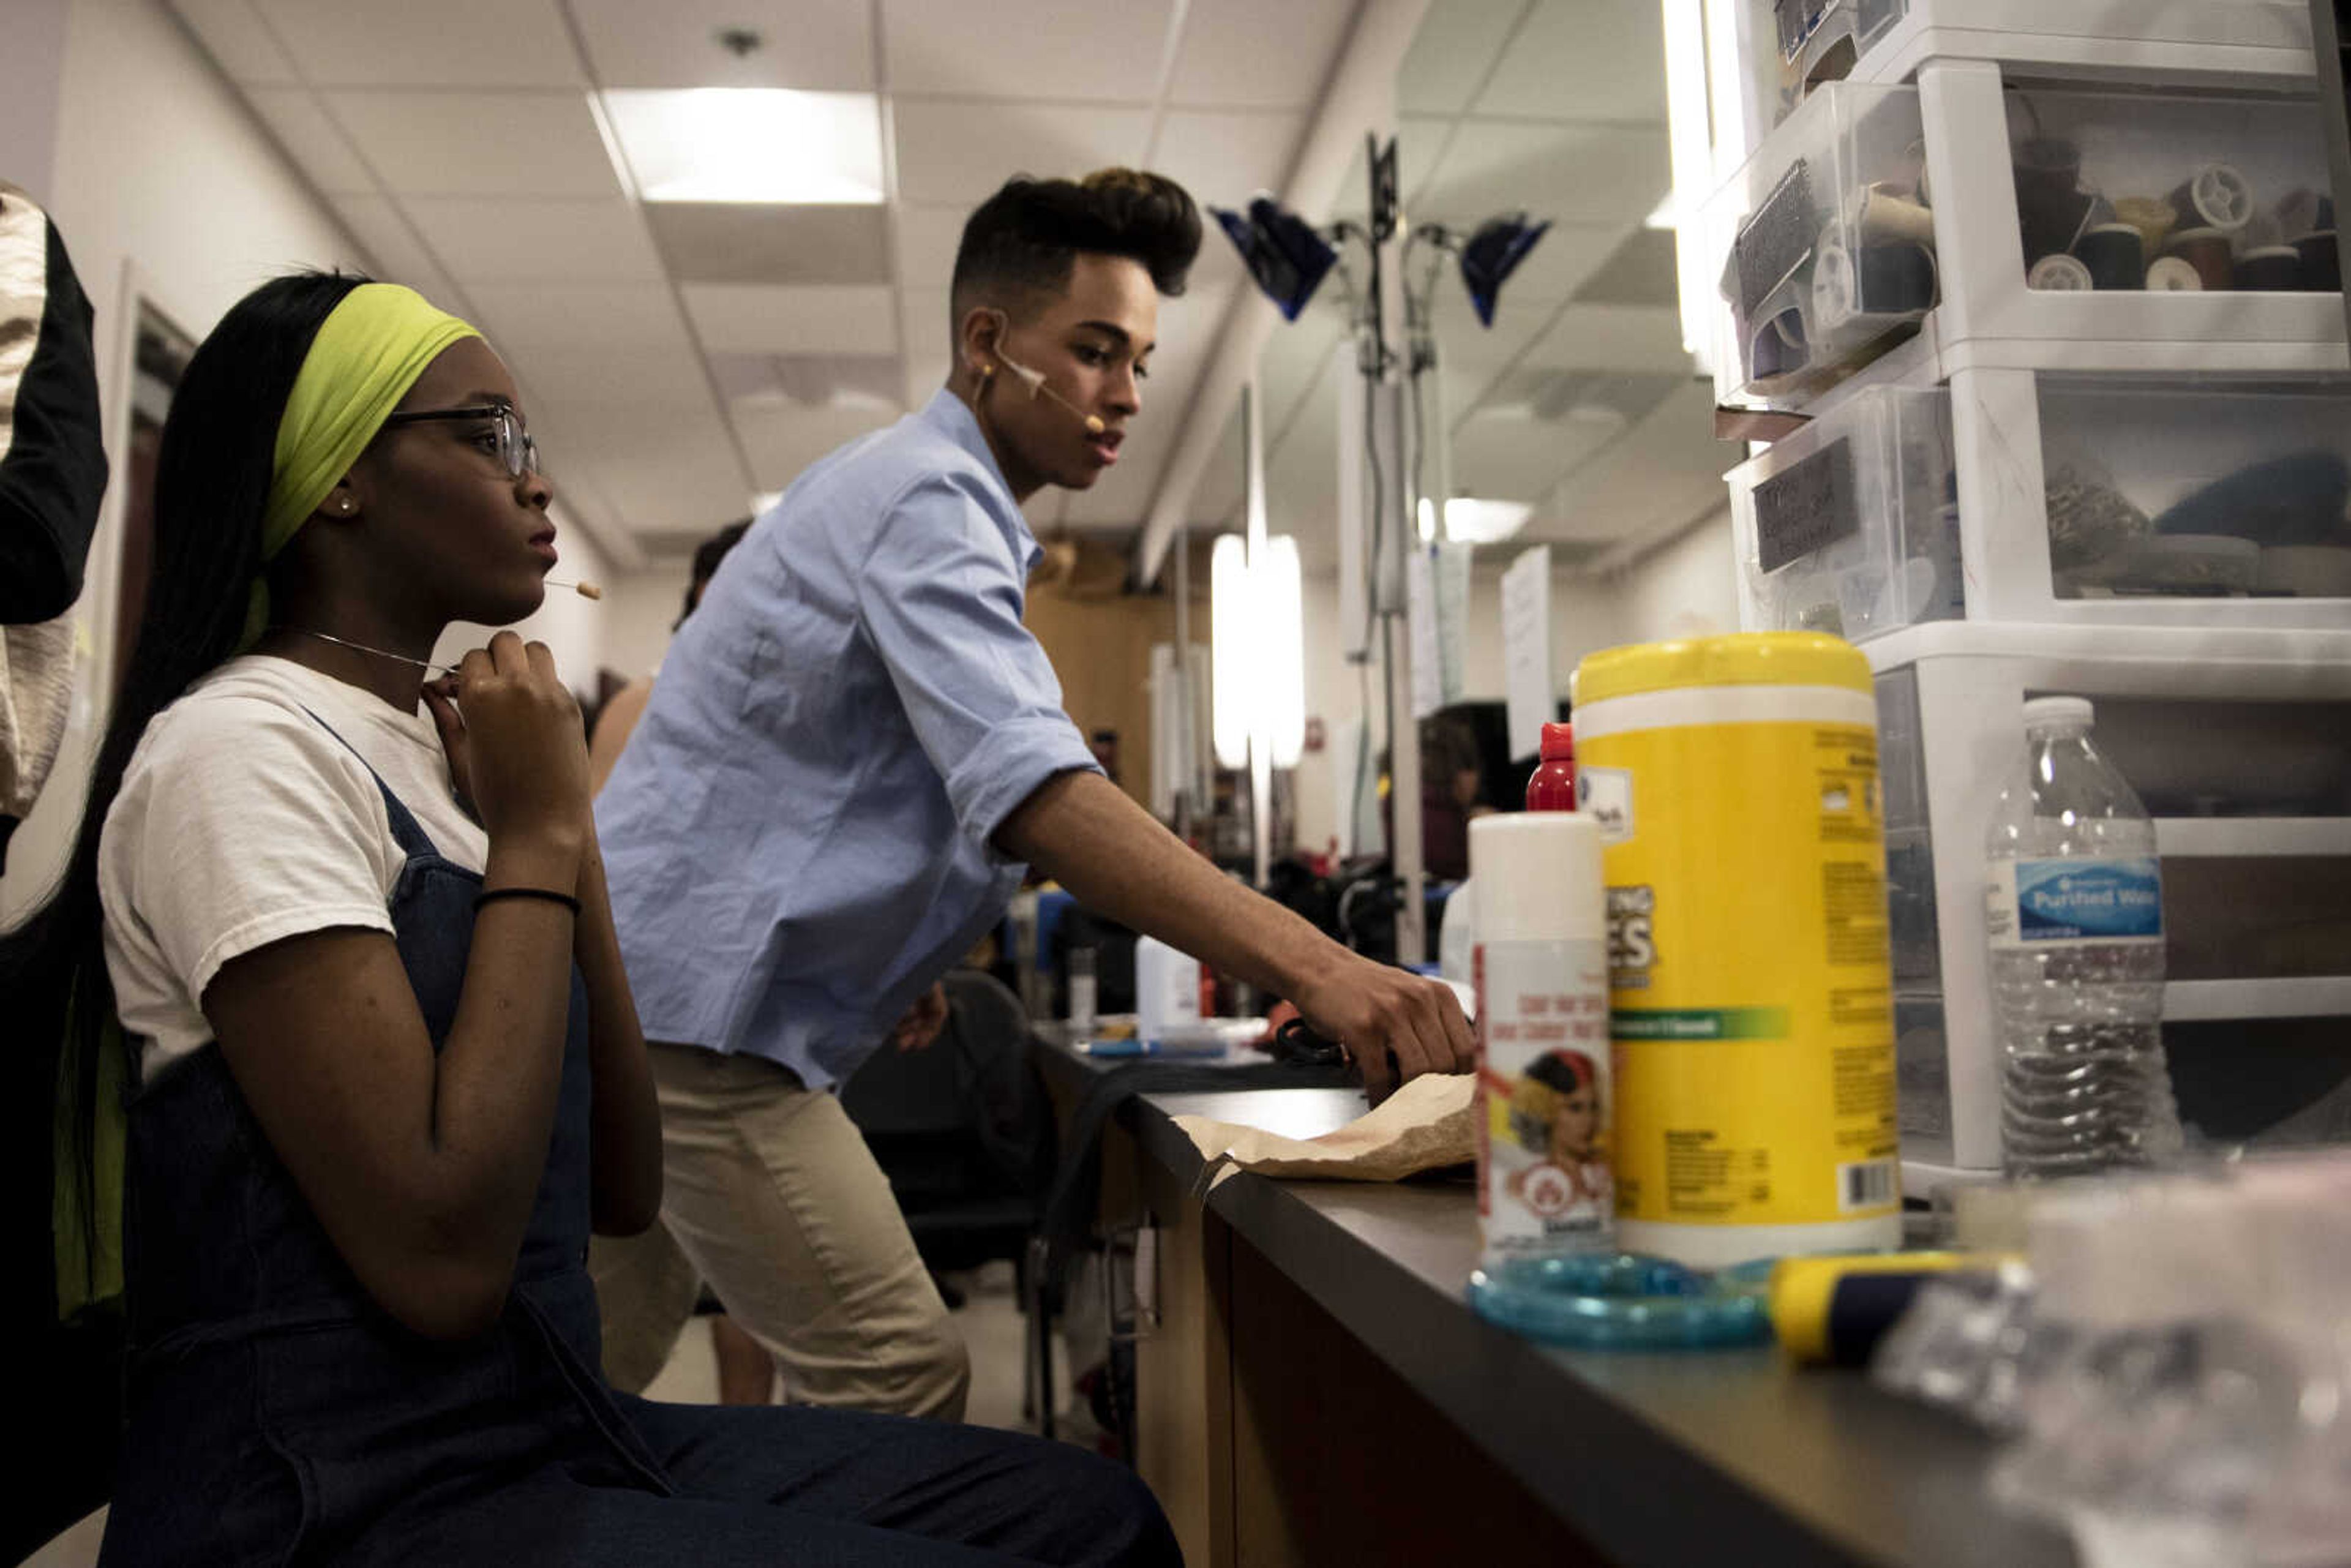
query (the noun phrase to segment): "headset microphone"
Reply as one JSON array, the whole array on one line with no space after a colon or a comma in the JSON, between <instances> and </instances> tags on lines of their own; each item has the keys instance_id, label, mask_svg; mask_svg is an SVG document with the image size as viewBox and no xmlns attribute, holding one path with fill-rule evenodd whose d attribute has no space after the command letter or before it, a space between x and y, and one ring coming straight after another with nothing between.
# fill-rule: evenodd
<instances>
[{"instance_id":1,"label":"headset microphone","mask_svg":"<svg viewBox=\"0 0 2351 1568\"><path fill-rule=\"evenodd\" d=\"M1100 417L1084 412L1047 384L1042 372L1011 359L998 350L996 358L1018 376L1029 389L1032 401L1040 393L1049 397L1081 420L1088 433L1101 435L1105 430L1104 423Z\"/></svg>"},{"instance_id":2,"label":"headset microphone","mask_svg":"<svg viewBox=\"0 0 2351 1568\"><path fill-rule=\"evenodd\" d=\"M1081 422L1088 432L1098 435L1105 433L1106 426L1100 417L1085 412L1047 384L1042 372L1010 358L1001 350L1002 334L1008 329L1008 319L1001 310L991 310L1000 324L995 358L1018 376L1028 389L1032 402L1040 393L1050 397Z\"/></svg>"}]
</instances>

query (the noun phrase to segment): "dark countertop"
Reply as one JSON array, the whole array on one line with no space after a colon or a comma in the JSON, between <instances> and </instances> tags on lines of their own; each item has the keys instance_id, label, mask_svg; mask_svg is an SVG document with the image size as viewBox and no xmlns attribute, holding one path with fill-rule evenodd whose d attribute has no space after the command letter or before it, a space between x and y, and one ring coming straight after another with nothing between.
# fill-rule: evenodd
<instances>
[{"instance_id":1,"label":"dark countertop","mask_svg":"<svg viewBox=\"0 0 2351 1568\"><path fill-rule=\"evenodd\" d=\"M1478 1250L1474 1193L1463 1186L1278 1182L1243 1173L1218 1183L1207 1200L1224 1219L1532 1492L1615 1561L1668 1568L1711 1561L1967 1568L2068 1568L2076 1561L2062 1535L2000 1512L1985 1491L1995 1445L1966 1425L1878 1392L1856 1373L1794 1370L1773 1347L1680 1354L1569 1352L1545 1347L1483 1322L1462 1295ZM1309 1138L1335 1128L1364 1109L1353 1091L1287 1090L1149 1095L1123 1113L1146 1152L1189 1186L1203 1162L1172 1116L1194 1113Z\"/></svg>"}]
</instances>

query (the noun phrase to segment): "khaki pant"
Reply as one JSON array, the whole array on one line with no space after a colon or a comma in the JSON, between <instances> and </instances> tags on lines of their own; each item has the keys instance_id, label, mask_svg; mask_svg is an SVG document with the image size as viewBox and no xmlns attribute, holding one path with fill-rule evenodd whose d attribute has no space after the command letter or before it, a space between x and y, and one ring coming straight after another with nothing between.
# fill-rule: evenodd
<instances>
[{"instance_id":1,"label":"khaki pant","mask_svg":"<svg viewBox=\"0 0 2351 1568\"><path fill-rule=\"evenodd\" d=\"M639 1238L597 1238L590 1260L601 1303L606 1375L616 1388L635 1393L650 1383L668 1358L705 1279L731 1317L774 1355L791 1402L960 1419L969 1380L967 1351L918 1254L884 1176L833 1094L807 1092L790 1071L761 1058L653 1042L648 1049L661 1106L664 1143L664 1195L660 1222Z\"/></svg>"}]
</instances>

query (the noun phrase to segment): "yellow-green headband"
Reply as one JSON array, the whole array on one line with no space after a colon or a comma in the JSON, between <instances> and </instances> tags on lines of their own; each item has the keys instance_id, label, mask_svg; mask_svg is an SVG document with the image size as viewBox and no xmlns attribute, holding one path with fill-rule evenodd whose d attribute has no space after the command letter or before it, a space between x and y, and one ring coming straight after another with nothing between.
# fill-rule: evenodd
<instances>
[{"instance_id":1,"label":"yellow-green headband","mask_svg":"<svg viewBox=\"0 0 2351 1568\"><path fill-rule=\"evenodd\" d=\"M263 526L262 559L267 562L280 552L347 472L426 368L453 342L480 334L471 325L434 307L413 290L394 284L369 283L353 288L322 323L308 350L283 413L276 441L272 484Z\"/></svg>"}]
</instances>

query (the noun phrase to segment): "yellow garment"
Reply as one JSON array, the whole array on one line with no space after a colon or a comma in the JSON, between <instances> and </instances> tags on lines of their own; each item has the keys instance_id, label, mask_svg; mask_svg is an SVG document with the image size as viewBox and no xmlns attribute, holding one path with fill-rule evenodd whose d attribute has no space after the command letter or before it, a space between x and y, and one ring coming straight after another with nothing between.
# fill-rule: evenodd
<instances>
[{"instance_id":1,"label":"yellow garment","mask_svg":"<svg viewBox=\"0 0 2351 1568\"><path fill-rule=\"evenodd\" d=\"M282 414L276 441L271 490L263 523L261 559L266 565L278 555L340 480L427 367L450 345L480 333L469 324L434 307L416 292L398 284L366 283L352 289L322 323L308 350ZM266 580L256 579L244 641L248 646L269 623Z\"/></svg>"}]
</instances>

